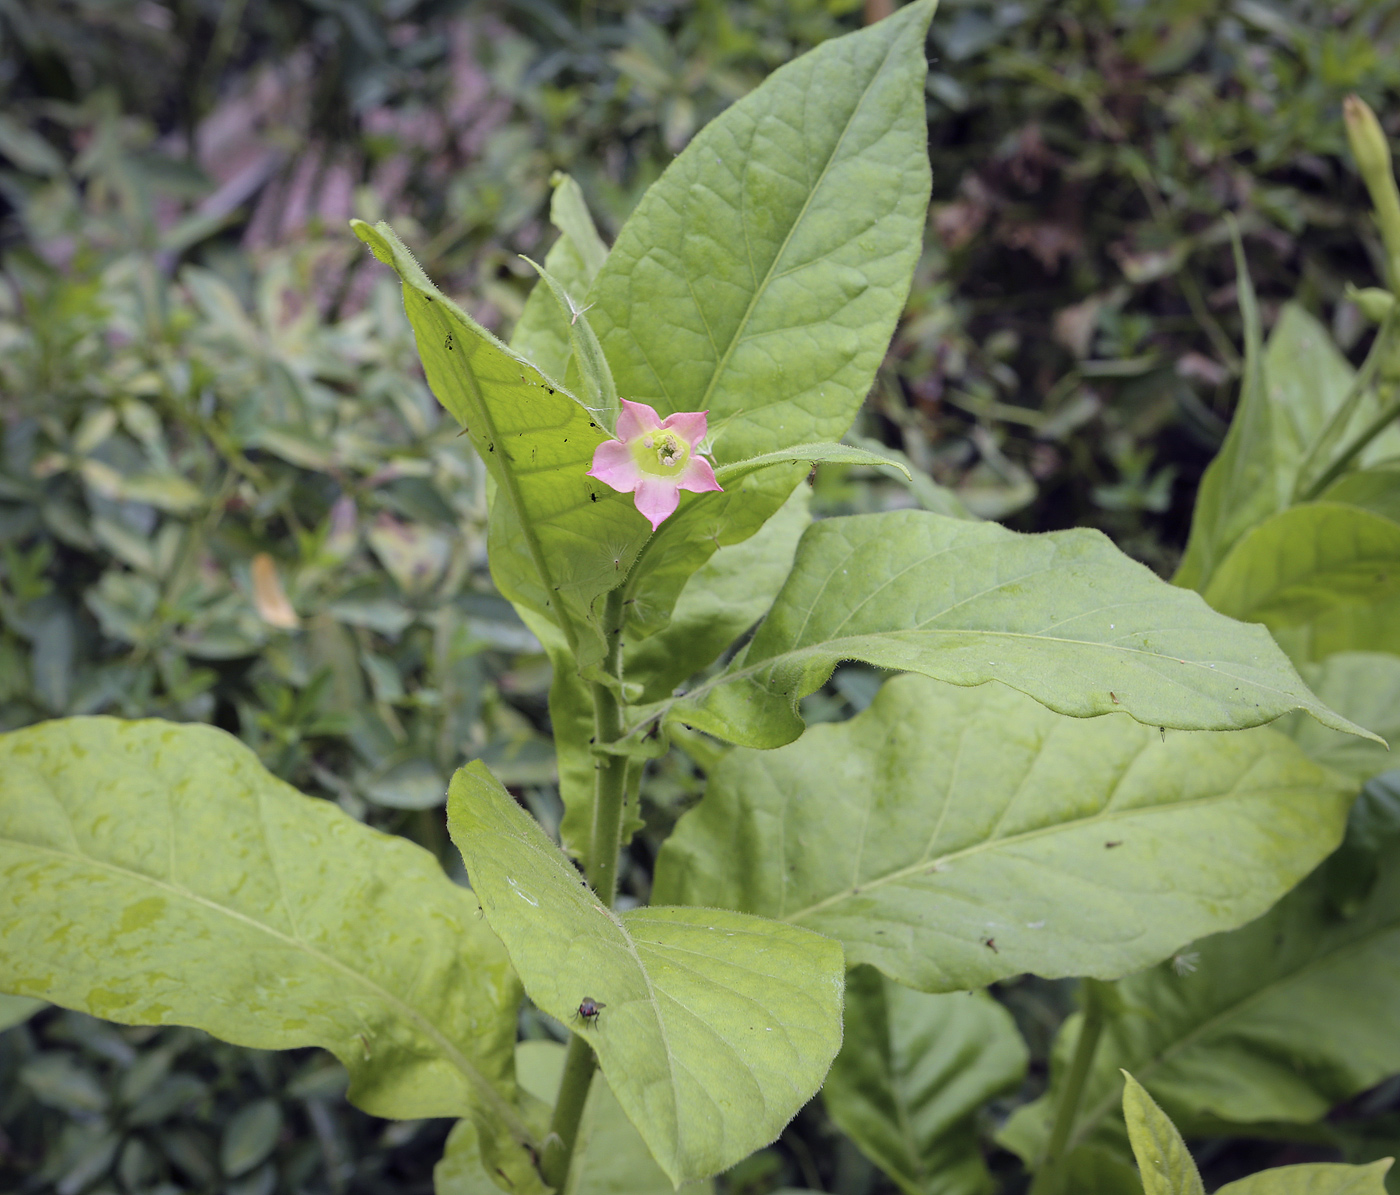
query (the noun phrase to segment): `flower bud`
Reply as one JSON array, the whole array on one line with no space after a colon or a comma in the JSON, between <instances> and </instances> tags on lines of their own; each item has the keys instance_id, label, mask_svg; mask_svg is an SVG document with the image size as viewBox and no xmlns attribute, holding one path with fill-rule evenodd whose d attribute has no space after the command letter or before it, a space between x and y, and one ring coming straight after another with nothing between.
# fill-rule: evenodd
<instances>
[{"instance_id":1,"label":"flower bud","mask_svg":"<svg viewBox=\"0 0 1400 1195\"><path fill-rule=\"evenodd\" d=\"M1370 194L1390 265L1390 283L1392 288L1400 287L1400 193L1394 175L1390 150L1384 131L1371 108L1355 94L1344 100L1343 110L1348 139L1360 172Z\"/></svg>"},{"instance_id":2,"label":"flower bud","mask_svg":"<svg viewBox=\"0 0 1400 1195\"><path fill-rule=\"evenodd\" d=\"M1353 303L1367 319L1375 323L1381 323L1386 319L1395 303L1395 297L1391 292L1375 287L1359 289L1348 283L1346 289L1347 298Z\"/></svg>"}]
</instances>

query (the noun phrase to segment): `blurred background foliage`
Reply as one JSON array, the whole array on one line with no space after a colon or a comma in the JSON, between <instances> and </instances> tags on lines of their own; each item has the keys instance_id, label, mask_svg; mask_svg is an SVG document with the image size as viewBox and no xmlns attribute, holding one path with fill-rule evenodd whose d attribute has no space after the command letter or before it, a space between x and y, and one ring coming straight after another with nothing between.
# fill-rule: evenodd
<instances>
[{"instance_id":1,"label":"blurred background foliage","mask_svg":"<svg viewBox=\"0 0 1400 1195\"><path fill-rule=\"evenodd\" d=\"M486 573L482 474L424 386L396 288L357 250L344 221L390 217L434 275L488 325L508 331L533 280L519 253L544 254L551 173L575 174L607 235L697 128L785 60L882 12L875 0L496 0L0 0L0 674L0 731L68 713L208 720L240 736L276 774L385 830L412 835L451 866L440 810L447 775L466 758L483 757L548 826L559 817L545 706L549 667ZM1381 253L1343 143L1340 99L1356 90L1400 132L1400 0L944 0L934 25L927 93L935 202L909 306L856 432L899 448L975 512L1023 530L1096 525L1164 575L1180 558L1197 481L1227 427L1241 365L1226 216L1239 220L1267 320L1295 295L1355 351L1367 328L1342 287L1377 280ZM186 1030L132 1030L6 1001L0 1038L0 1190L55 1193L427 1192L446 1125L378 1123L348 1107L338 1069L321 1055L242 1052ZM804 1186L861 1195L890 1187L814 1107L724 1181L738 1195ZM704 783L699 743L655 764L626 887L644 899L655 843ZM1067 985L1027 981L1002 988L1037 1057L1027 1094L1042 1086L1049 1039L1072 1003ZM822 514L910 502L902 488L855 471L822 470L813 497ZM808 712L841 718L869 703L879 678L844 668ZM1275 1144L1261 1166L1315 1156ZM550 1032L527 1010L522 1033Z\"/></svg>"}]
</instances>

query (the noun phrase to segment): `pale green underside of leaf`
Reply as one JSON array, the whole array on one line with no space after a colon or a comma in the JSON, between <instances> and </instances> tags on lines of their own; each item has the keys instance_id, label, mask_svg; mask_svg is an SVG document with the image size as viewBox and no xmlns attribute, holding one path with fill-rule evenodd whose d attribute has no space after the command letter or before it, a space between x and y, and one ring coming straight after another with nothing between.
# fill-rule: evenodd
<instances>
[{"instance_id":1,"label":"pale green underside of leaf","mask_svg":"<svg viewBox=\"0 0 1400 1195\"><path fill-rule=\"evenodd\" d=\"M601 1075L594 1076L579 1129L570 1176L562 1195L671 1195L675 1188L657 1165ZM443 1157L434 1170L435 1195L497 1195L501 1188L491 1180L481 1161L474 1125L462 1120L450 1133ZM549 1107L554 1105L565 1054L563 1045L550 1041L524 1041L516 1046L516 1071L520 1087ZM687 1189L695 1195L708 1195L714 1185L706 1182Z\"/></svg>"},{"instance_id":2,"label":"pale green underside of leaf","mask_svg":"<svg viewBox=\"0 0 1400 1195\"><path fill-rule=\"evenodd\" d=\"M713 424L728 420L715 446L719 463L804 442L840 439L864 399L902 309L921 244L930 184L923 92L926 69L924 38L934 4L923 0L860 32L829 41L781 68L702 130L645 195L620 234L590 293L591 317L622 395L644 401L662 411L709 410Z\"/></svg>"},{"instance_id":3,"label":"pale green underside of leaf","mask_svg":"<svg viewBox=\"0 0 1400 1195\"><path fill-rule=\"evenodd\" d=\"M505 944L531 998L542 1010L587 1035L611 1088L663 1170L676 1183L716 1174L774 1139L791 1117L817 1090L839 1046L844 961L838 944L803 929L719 910L649 907L617 915L601 904L570 863L480 764L472 764L456 773L449 792L449 826L493 929ZM595 1023L583 1024L576 1011L586 995L607 1005Z\"/></svg>"},{"instance_id":4,"label":"pale green underside of leaf","mask_svg":"<svg viewBox=\"0 0 1400 1195\"><path fill-rule=\"evenodd\" d=\"M1071 1145L1087 1141L1111 1144L1123 1129L1116 1116L1121 1087L1120 1067L1129 1069L1173 1117L1184 1124L1195 1114L1243 1124L1272 1121L1310 1123L1323 1117L1332 1107L1400 1071L1400 1037L1395 1034L1396 993L1400 991L1400 842L1392 842L1380 857L1378 882L1353 916L1342 918L1334 911L1324 867L1262 917L1242 929L1206 939L1192 946L1194 971L1178 974L1168 963L1121 981L1122 1010L1109 1015L1089 1074ZM1081 1021L1078 1015L1067 1021L1056 1042L1050 1094L1018 1111L997 1139L1026 1159L1038 1156L1048 1135L1049 1101L1057 1096Z\"/></svg>"},{"instance_id":5,"label":"pale green underside of leaf","mask_svg":"<svg viewBox=\"0 0 1400 1195\"><path fill-rule=\"evenodd\" d=\"M1400 744L1400 656L1379 652L1348 652L1331 655L1321 662L1301 665L1299 671L1319 700L1347 718L1374 731L1389 743ZM1399 766L1396 754L1377 743L1335 731L1298 712L1281 719L1276 728L1288 734L1317 762L1361 783L1380 773Z\"/></svg>"},{"instance_id":6,"label":"pale green underside of leaf","mask_svg":"<svg viewBox=\"0 0 1400 1195\"><path fill-rule=\"evenodd\" d=\"M887 682L870 708L847 723L813 726L798 743L773 751L735 750L713 772L704 801L683 817L658 858L653 898L664 903L719 905L807 926L842 940L851 961L872 964L902 983L931 992L975 988L1025 971L1048 977L1079 975L1113 978L1159 960L1184 943L1256 917L1338 845L1355 787L1314 764L1284 736L1265 728L1230 735L1157 731L1122 717L1087 720L1062 717L1000 684L963 689L908 675Z\"/></svg>"},{"instance_id":7,"label":"pale green underside of leaf","mask_svg":"<svg viewBox=\"0 0 1400 1195\"><path fill-rule=\"evenodd\" d=\"M1122 1106L1130 1143L1139 1168L1145 1195L1205 1195L1199 1172L1180 1133L1165 1114L1131 1075L1125 1073Z\"/></svg>"},{"instance_id":8,"label":"pale green underside of leaf","mask_svg":"<svg viewBox=\"0 0 1400 1195\"><path fill-rule=\"evenodd\" d=\"M1216 1195L1386 1195L1385 1175L1392 1165L1392 1159L1384 1159L1365 1165L1354 1166L1339 1164L1321 1163L1286 1166L1262 1171L1218 1188Z\"/></svg>"},{"instance_id":9,"label":"pale green underside of leaf","mask_svg":"<svg viewBox=\"0 0 1400 1195\"><path fill-rule=\"evenodd\" d=\"M405 306L429 383L440 402L464 427L498 487L491 518L490 551L493 578L505 596L559 622L562 607L578 629L586 658L602 657L601 631L587 637L584 628L595 627L594 601L621 582L651 529L636 510L630 497L586 476L596 447L608 436L591 414L557 382L511 351L438 290L385 223L374 228L357 221L353 227L381 261L395 269L402 281ZM529 536L537 540L538 552L531 551Z\"/></svg>"},{"instance_id":10,"label":"pale green underside of leaf","mask_svg":"<svg viewBox=\"0 0 1400 1195\"><path fill-rule=\"evenodd\" d=\"M822 1091L825 1104L835 1124L908 1195L984 1195L993 1185L981 1152L974 1118L983 1104L1020 1084L1027 1066L1027 1050L1009 1013L985 993L929 995L894 984L869 967L857 967L848 974L844 1017L845 1039Z\"/></svg>"},{"instance_id":11,"label":"pale green underside of leaf","mask_svg":"<svg viewBox=\"0 0 1400 1195\"><path fill-rule=\"evenodd\" d=\"M729 670L672 711L679 720L744 746L771 747L793 740L803 729L795 703L825 682L836 662L850 658L966 686L999 679L1058 712L1081 717L1121 711L1148 725L1185 729L1238 729L1266 723L1296 708L1305 710L1327 726L1368 735L1318 702L1262 627L1241 624L1211 611L1198 595L1167 585L1119 552L1101 533L1085 529L1025 536L993 524L961 522L917 510L823 520L804 534L790 577L751 643Z\"/></svg>"},{"instance_id":12,"label":"pale green underside of leaf","mask_svg":"<svg viewBox=\"0 0 1400 1195\"><path fill-rule=\"evenodd\" d=\"M0 736L0 988L128 1024L189 1024L237 1044L268 1050L317 1045L334 1053L351 1071L351 1099L375 1115L406 1118L484 1113L522 1137L510 1064L520 990L499 942L481 920L475 897L446 878L434 857L412 843L370 830L325 801L305 797L263 770L254 754L230 735L202 726L77 717Z\"/></svg>"},{"instance_id":13,"label":"pale green underside of leaf","mask_svg":"<svg viewBox=\"0 0 1400 1195\"><path fill-rule=\"evenodd\" d=\"M1217 569L1203 592L1210 606L1234 618L1263 623L1276 632L1293 631L1306 646L1306 658L1315 660L1339 651L1374 650L1400 652L1400 524L1359 506L1323 501L1294 506L1268 518L1243 535Z\"/></svg>"}]
</instances>

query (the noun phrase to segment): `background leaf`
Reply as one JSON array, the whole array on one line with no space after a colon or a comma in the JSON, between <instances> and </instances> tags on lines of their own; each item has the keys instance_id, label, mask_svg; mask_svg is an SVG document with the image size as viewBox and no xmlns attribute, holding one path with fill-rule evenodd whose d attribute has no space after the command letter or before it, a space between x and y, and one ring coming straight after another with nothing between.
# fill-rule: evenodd
<instances>
[{"instance_id":1,"label":"background leaf","mask_svg":"<svg viewBox=\"0 0 1400 1195\"><path fill-rule=\"evenodd\" d=\"M1392 1165L1390 1158L1362 1166L1321 1163L1293 1165L1265 1170L1220 1187L1215 1195L1386 1195L1385 1175Z\"/></svg>"},{"instance_id":2,"label":"background leaf","mask_svg":"<svg viewBox=\"0 0 1400 1195\"><path fill-rule=\"evenodd\" d=\"M1268 728L1235 734L1159 732L1122 716L1084 721L1056 715L1025 696L995 684L966 689L907 675L886 682L871 707L848 722L812 727L799 742L774 751L735 750L715 769L702 804L684 816L658 858L653 898L661 902L727 907L801 924L841 939L852 962L870 963L898 981L932 992L973 988L1026 971L1045 976L1090 975L1108 979L1146 966L1200 935L1237 925L1261 913L1338 843L1355 788L1309 761L1289 740Z\"/></svg>"},{"instance_id":3,"label":"background leaf","mask_svg":"<svg viewBox=\"0 0 1400 1195\"><path fill-rule=\"evenodd\" d=\"M1260 1122L1313 1123L1333 1107L1400 1070L1400 1040L1394 1032L1394 1009L1400 989L1400 840L1392 840L1381 853L1377 883L1349 916L1341 916L1332 899L1328 866L1323 867L1262 917L1244 928L1200 941L1175 961L1120 981L1121 1007L1108 1016L1089 1075L1071 1144L1121 1142L1122 1126L1115 1123L1122 1068L1129 1068L1188 1134L1193 1116L1240 1126ZM1051 1101L1057 1096L1081 1021L1077 1015L1066 1022L1056 1043L1049 1095L1017 1111L998 1139L1026 1159L1037 1157L1047 1136Z\"/></svg>"},{"instance_id":4,"label":"background leaf","mask_svg":"<svg viewBox=\"0 0 1400 1195\"><path fill-rule=\"evenodd\" d=\"M844 972L840 946L806 930L719 910L649 907L617 915L601 904L568 861L479 763L458 771L449 792L449 826L493 929L504 942L536 1006L587 1036L611 1088L668 1178L677 1183L715 1174L772 1140L819 1086L840 1043L840 1001ZM583 1023L576 1010L586 995L606 1005L595 1023Z\"/></svg>"},{"instance_id":5,"label":"background leaf","mask_svg":"<svg viewBox=\"0 0 1400 1195\"><path fill-rule=\"evenodd\" d=\"M1334 654L1318 663L1303 663L1298 670L1319 700L1345 717L1374 731L1389 743L1400 745L1400 656L1379 652L1347 652ZM1395 766L1396 755L1379 743L1335 731L1300 713L1286 715L1275 727L1291 736L1313 760L1362 782Z\"/></svg>"},{"instance_id":6,"label":"background leaf","mask_svg":"<svg viewBox=\"0 0 1400 1195\"><path fill-rule=\"evenodd\" d=\"M822 520L804 534L789 579L747 649L710 687L714 692L699 709L701 690L676 713L680 720L747 746L778 746L801 733L794 703L824 684L836 662L851 658L967 686L998 679L1061 713L1082 717L1122 711L1149 725L1193 729L1235 729L1259 725L1293 709L1305 709L1328 727L1357 731L1315 699L1263 629L1228 621L1211 612L1197 596L1166 585L1095 532L1081 529L1036 536L1022 536L994 524L959 521L917 510Z\"/></svg>"},{"instance_id":7,"label":"background leaf","mask_svg":"<svg viewBox=\"0 0 1400 1195\"><path fill-rule=\"evenodd\" d=\"M1243 535L1212 576L1202 593L1212 607L1236 619L1263 623L1276 631L1290 631L1285 646L1297 645L1293 658L1320 659L1335 652L1367 650L1400 652L1400 523L1356 506L1333 502L1316 502L1294 506L1263 521Z\"/></svg>"},{"instance_id":8,"label":"background leaf","mask_svg":"<svg viewBox=\"0 0 1400 1195\"><path fill-rule=\"evenodd\" d=\"M337 1055L351 1073L351 1098L373 1114L402 1118L472 1114L492 1130L527 1140L515 1108L511 1061L519 988L499 943L481 922L473 895L450 882L425 850L361 826L328 802L306 798L264 771L248 748L213 728L87 718L50 722L0 738L0 898L9 914L0 925L0 988L131 1024L191 1024L237 1044L273 1049L317 1044Z\"/></svg>"},{"instance_id":9,"label":"background leaf","mask_svg":"<svg viewBox=\"0 0 1400 1195\"><path fill-rule=\"evenodd\" d=\"M992 1189L992 1181L979 1147L975 1116L983 1104L1019 1084L1026 1070L1027 1050L1008 1011L983 992L929 995L892 983L870 967L857 967L848 972L844 1014L844 1042L823 1088L825 1106L835 1123L908 1195L979 1195Z\"/></svg>"}]
</instances>

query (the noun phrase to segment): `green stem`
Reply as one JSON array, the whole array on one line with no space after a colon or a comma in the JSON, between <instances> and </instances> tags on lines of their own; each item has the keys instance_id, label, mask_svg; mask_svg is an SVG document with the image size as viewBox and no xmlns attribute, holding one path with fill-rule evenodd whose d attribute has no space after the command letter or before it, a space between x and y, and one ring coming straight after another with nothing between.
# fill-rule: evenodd
<instances>
[{"instance_id":1,"label":"green stem","mask_svg":"<svg viewBox=\"0 0 1400 1195\"><path fill-rule=\"evenodd\" d=\"M1321 494L1390 423L1400 417L1400 400L1396 400L1382 410L1380 414L1368 424L1340 454L1334 462L1307 493L1309 500Z\"/></svg>"},{"instance_id":2,"label":"green stem","mask_svg":"<svg viewBox=\"0 0 1400 1195\"><path fill-rule=\"evenodd\" d=\"M1391 310L1379 328L1366 359L1343 400L1334 412L1299 469L1295 500L1304 501L1315 499L1379 431L1384 424L1353 442L1342 456L1326 469L1316 482L1309 484L1307 480L1319 463L1324 460L1342 436L1363 396L1370 388L1382 361L1391 350L1394 334L1400 323L1400 301L1392 306Z\"/></svg>"},{"instance_id":3,"label":"green stem","mask_svg":"<svg viewBox=\"0 0 1400 1195\"><path fill-rule=\"evenodd\" d=\"M1083 982L1083 1019L1068 1073L1057 1106L1046 1153L1030 1187L1029 1195L1057 1195L1062 1185L1062 1170L1068 1144L1086 1081L1102 1031L1106 1012L1104 995L1109 985L1086 977Z\"/></svg>"},{"instance_id":4,"label":"green stem","mask_svg":"<svg viewBox=\"0 0 1400 1195\"><path fill-rule=\"evenodd\" d=\"M610 908L615 899L627 768L626 757L599 752L595 756L595 794L591 837L585 871L593 890ZM572 1036L540 1167L543 1180L560 1192L568 1180L578 1128L596 1066L596 1056L581 1032ZM622 737L622 715L614 687L597 681L591 687L595 716L595 747L613 743ZM614 589L607 597L605 611L607 650L604 668L620 687L621 679L623 600L621 589Z\"/></svg>"},{"instance_id":5,"label":"green stem","mask_svg":"<svg viewBox=\"0 0 1400 1195\"><path fill-rule=\"evenodd\" d=\"M582 1037L576 1034L571 1039L567 1052L549 1133L546 1139L540 1164L541 1174L545 1182L558 1191L563 1191L567 1182L578 1130L596 1064L596 1057L592 1049Z\"/></svg>"}]
</instances>

